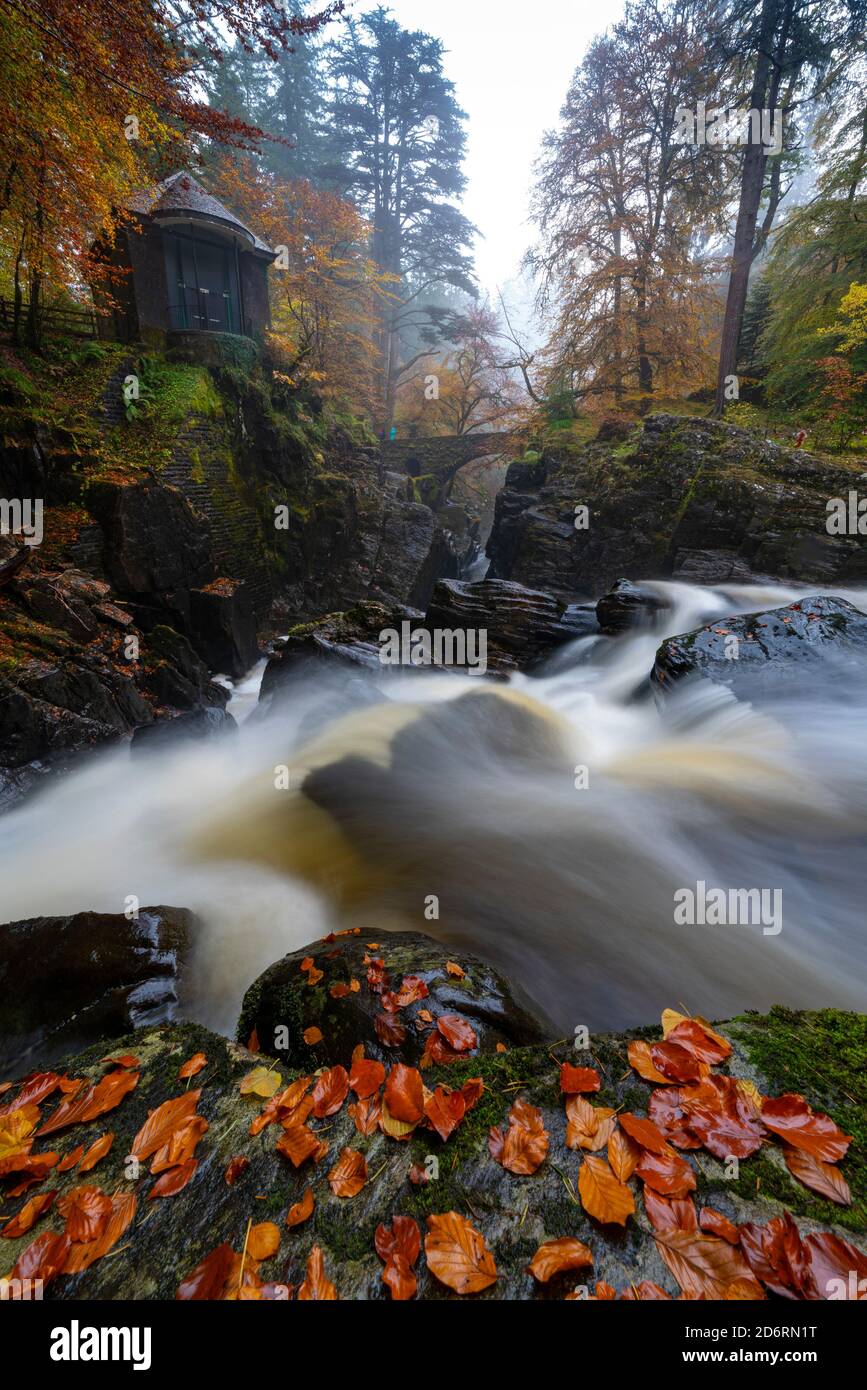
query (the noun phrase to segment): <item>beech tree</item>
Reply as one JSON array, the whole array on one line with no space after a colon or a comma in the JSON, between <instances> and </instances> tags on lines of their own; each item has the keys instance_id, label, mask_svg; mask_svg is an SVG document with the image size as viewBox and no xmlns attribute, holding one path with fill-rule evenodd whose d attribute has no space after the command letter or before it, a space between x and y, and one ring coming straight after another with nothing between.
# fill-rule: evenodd
<instances>
[{"instance_id":1,"label":"beech tree","mask_svg":"<svg viewBox=\"0 0 867 1390\"><path fill-rule=\"evenodd\" d=\"M540 277L540 304L556 314L547 377L578 401L594 398L619 402L636 390L645 405L656 386L675 379L698 379L710 364L707 346L712 317L710 238L721 231L732 167L725 153L680 142L679 108L693 108L708 89L707 10L700 0L656 0L650 4L628 4L622 21L593 43L573 79L557 129L546 136L535 189L534 216L542 236L528 259Z\"/></svg>"}]
</instances>

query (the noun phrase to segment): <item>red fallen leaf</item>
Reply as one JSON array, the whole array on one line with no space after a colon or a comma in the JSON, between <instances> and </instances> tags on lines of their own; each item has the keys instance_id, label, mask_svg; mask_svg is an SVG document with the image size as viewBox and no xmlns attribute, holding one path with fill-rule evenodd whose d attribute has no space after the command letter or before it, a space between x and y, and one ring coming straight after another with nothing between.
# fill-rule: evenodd
<instances>
[{"instance_id":1,"label":"red fallen leaf","mask_svg":"<svg viewBox=\"0 0 867 1390\"><path fill-rule=\"evenodd\" d=\"M348 1106L348 1112L352 1119L359 1134L366 1136L373 1134L379 1125L382 1109L381 1097L377 1094L368 1097Z\"/></svg>"},{"instance_id":2,"label":"red fallen leaf","mask_svg":"<svg viewBox=\"0 0 867 1390\"><path fill-rule=\"evenodd\" d=\"M312 1189L308 1187L300 1200L291 1206L287 1214L285 1222L286 1226L291 1229L306 1222L312 1214L314 1209L314 1197Z\"/></svg>"},{"instance_id":3,"label":"red fallen leaf","mask_svg":"<svg viewBox=\"0 0 867 1390\"><path fill-rule=\"evenodd\" d=\"M181 1283L175 1295L176 1300L191 1301L219 1300L222 1296L230 1272L236 1257L231 1246L224 1242L207 1255Z\"/></svg>"},{"instance_id":4,"label":"red fallen leaf","mask_svg":"<svg viewBox=\"0 0 867 1390\"><path fill-rule=\"evenodd\" d=\"M192 1090L164 1102L151 1112L133 1140L130 1150L130 1156L143 1160L154 1154L167 1143L173 1132L194 1114L201 1094L201 1090Z\"/></svg>"},{"instance_id":5,"label":"red fallen leaf","mask_svg":"<svg viewBox=\"0 0 867 1390\"><path fill-rule=\"evenodd\" d=\"M484 1094L485 1088L482 1078L468 1078L461 1088L461 1093L464 1099L466 1107L466 1113L469 1113L475 1106Z\"/></svg>"},{"instance_id":6,"label":"red fallen leaf","mask_svg":"<svg viewBox=\"0 0 867 1390\"><path fill-rule=\"evenodd\" d=\"M388 1288L393 1301L407 1301L413 1298L417 1291L417 1280L415 1275L404 1257L397 1253L387 1261L383 1269L381 1278Z\"/></svg>"},{"instance_id":7,"label":"red fallen leaf","mask_svg":"<svg viewBox=\"0 0 867 1390\"><path fill-rule=\"evenodd\" d=\"M65 1231L73 1242L87 1242L95 1240L103 1234L112 1210L112 1199L97 1187L81 1186L64 1195L57 1203L57 1211L66 1221Z\"/></svg>"},{"instance_id":8,"label":"red fallen leaf","mask_svg":"<svg viewBox=\"0 0 867 1390\"><path fill-rule=\"evenodd\" d=\"M740 1158L749 1157L761 1147L763 1140L763 1133L760 1125L733 1109L731 1101L726 1101L721 1108L702 1105L689 1105L687 1112L687 1124L706 1149L723 1162L731 1155Z\"/></svg>"},{"instance_id":9,"label":"red fallen leaf","mask_svg":"<svg viewBox=\"0 0 867 1390\"><path fill-rule=\"evenodd\" d=\"M774 1218L764 1226L749 1222L739 1226L740 1247L754 1275L771 1291L788 1298L813 1298L817 1296L812 1273L810 1252L802 1241L797 1227L789 1212L784 1212L782 1216Z\"/></svg>"},{"instance_id":10,"label":"red fallen leaf","mask_svg":"<svg viewBox=\"0 0 867 1390\"><path fill-rule=\"evenodd\" d=\"M717 1236L733 1245L738 1245L740 1241L740 1235L737 1227L722 1214L710 1208L703 1208L699 1216L699 1225L703 1231Z\"/></svg>"},{"instance_id":11,"label":"red fallen leaf","mask_svg":"<svg viewBox=\"0 0 867 1390\"><path fill-rule=\"evenodd\" d=\"M781 1097L764 1099L762 1110L762 1121L766 1127L781 1137L789 1144L829 1163L835 1163L844 1157L852 1138L844 1134L829 1116L815 1113L803 1097L796 1094L788 1094Z\"/></svg>"},{"instance_id":12,"label":"red fallen leaf","mask_svg":"<svg viewBox=\"0 0 867 1390\"><path fill-rule=\"evenodd\" d=\"M597 1301L610 1301L616 1299L616 1293L613 1287L607 1283L602 1281L597 1281L595 1288L595 1297Z\"/></svg>"},{"instance_id":13,"label":"red fallen leaf","mask_svg":"<svg viewBox=\"0 0 867 1390\"><path fill-rule=\"evenodd\" d=\"M705 1026L697 1019L685 1019L667 1033L665 1041L674 1043L684 1048L698 1060L712 1066L717 1065L730 1056L732 1051L731 1045L724 1037Z\"/></svg>"},{"instance_id":14,"label":"red fallen leaf","mask_svg":"<svg viewBox=\"0 0 867 1390\"><path fill-rule=\"evenodd\" d=\"M37 1132L37 1138L53 1133L72 1124L87 1122L117 1107L124 1098L138 1084L140 1073L136 1071L118 1070L109 1073L84 1091L70 1096L67 1100L62 1102Z\"/></svg>"},{"instance_id":15,"label":"red fallen leaf","mask_svg":"<svg viewBox=\"0 0 867 1390\"><path fill-rule=\"evenodd\" d=\"M667 1196L683 1197L696 1188L696 1177L694 1171L687 1162L673 1151L664 1155L653 1154L645 1150L635 1170L636 1175L649 1187Z\"/></svg>"},{"instance_id":16,"label":"red fallen leaf","mask_svg":"<svg viewBox=\"0 0 867 1390\"><path fill-rule=\"evenodd\" d=\"M450 1014L437 1017L436 1028L452 1049L457 1052L467 1052L477 1047L478 1043L477 1035L468 1021L458 1015Z\"/></svg>"},{"instance_id":17,"label":"red fallen leaf","mask_svg":"<svg viewBox=\"0 0 867 1390\"><path fill-rule=\"evenodd\" d=\"M419 976L404 976L401 987L396 996L397 1008L404 1008L428 996L429 990L425 982Z\"/></svg>"},{"instance_id":18,"label":"red fallen leaf","mask_svg":"<svg viewBox=\"0 0 867 1390\"><path fill-rule=\"evenodd\" d=\"M19 1183L18 1188L8 1190L6 1196L15 1196L28 1187L43 1180L47 1174L58 1162L60 1155L54 1151L37 1154L30 1153L28 1149L22 1148L6 1155L0 1162L0 1176L6 1176L10 1174L27 1174L27 1180L23 1185Z\"/></svg>"},{"instance_id":19,"label":"red fallen leaf","mask_svg":"<svg viewBox=\"0 0 867 1390\"><path fill-rule=\"evenodd\" d=\"M627 1185L618 1181L606 1161L588 1154L584 1158L578 1173L578 1187L582 1205L589 1215L604 1224L616 1223L625 1226L627 1218L635 1212L634 1196Z\"/></svg>"},{"instance_id":20,"label":"red fallen leaf","mask_svg":"<svg viewBox=\"0 0 867 1390\"><path fill-rule=\"evenodd\" d=\"M378 1091L385 1078L385 1067L378 1061L362 1057L353 1061L349 1075L349 1086L355 1093L360 1100L368 1098Z\"/></svg>"},{"instance_id":21,"label":"red fallen leaf","mask_svg":"<svg viewBox=\"0 0 867 1390\"><path fill-rule=\"evenodd\" d=\"M232 1158L226 1168L224 1176L226 1184L230 1186L234 1186L242 1175L250 1165L250 1159L242 1155L237 1155Z\"/></svg>"},{"instance_id":22,"label":"red fallen leaf","mask_svg":"<svg viewBox=\"0 0 867 1390\"><path fill-rule=\"evenodd\" d=\"M422 1078L417 1068L407 1066L402 1063L398 1063L391 1068L386 1082L384 1100L390 1114L393 1118L408 1124L417 1124L425 1114Z\"/></svg>"},{"instance_id":23,"label":"red fallen leaf","mask_svg":"<svg viewBox=\"0 0 867 1390\"><path fill-rule=\"evenodd\" d=\"M680 1083L685 1083L699 1080L701 1075L701 1063L680 1044L664 1041L650 1045L651 1063L668 1079Z\"/></svg>"},{"instance_id":24,"label":"red fallen leaf","mask_svg":"<svg viewBox=\"0 0 867 1390\"><path fill-rule=\"evenodd\" d=\"M115 1066L123 1068L136 1070L140 1068L140 1063L138 1058L131 1054L125 1054L117 1058L109 1057L101 1058L102 1064Z\"/></svg>"},{"instance_id":25,"label":"red fallen leaf","mask_svg":"<svg viewBox=\"0 0 867 1390\"><path fill-rule=\"evenodd\" d=\"M199 1073L207 1064L207 1058L205 1054L201 1052L197 1052L184 1063L180 1068L178 1074L178 1079L181 1080L187 1079Z\"/></svg>"},{"instance_id":26,"label":"red fallen leaf","mask_svg":"<svg viewBox=\"0 0 867 1390\"><path fill-rule=\"evenodd\" d=\"M67 1233L43 1232L23 1250L8 1276L9 1281L18 1280L41 1280L44 1288L63 1270L71 1248L71 1242Z\"/></svg>"},{"instance_id":27,"label":"red fallen leaf","mask_svg":"<svg viewBox=\"0 0 867 1390\"><path fill-rule=\"evenodd\" d=\"M407 1034L406 1027L396 1019L384 1013L380 1013L374 1017L374 1027L378 1038L382 1045L391 1048L400 1046L405 1042Z\"/></svg>"},{"instance_id":28,"label":"red fallen leaf","mask_svg":"<svg viewBox=\"0 0 867 1390\"><path fill-rule=\"evenodd\" d=\"M326 1278L323 1253L319 1246L314 1245L310 1252L307 1263L305 1279L299 1289L297 1297L299 1301L334 1301L338 1300L337 1288Z\"/></svg>"},{"instance_id":29,"label":"red fallen leaf","mask_svg":"<svg viewBox=\"0 0 867 1390\"><path fill-rule=\"evenodd\" d=\"M432 1064L443 1065L461 1062L467 1060L465 1053L454 1049L438 1031L434 1030L426 1037L424 1052L419 1064L422 1069Z\"/></svg>"},{"instance_id":30,"label":"red fallen leaf","mask_svg":"<svg viewBox=\"0 0 867 1390\"><path fill-rule=\"evenodd\" d=\"M260 1044L256 1027L254 1027L248 1039L247 1046L247 1050L254 1054L259 1054L260 1050Z\"/></svg>"},{"instance_id":31,"label":"red fallen leaf","mask_svg":"<svg viewBox=\"0 0 867 1390\"><path fill-rule=\"evenodd\" d=\"M561 1064L560 1077L560 1089L562 1093L570 1095L575 1094L597 1092L601 1087L601 1079L598 1072L593 1068L576 1067L568 1063Z\"/></svg>"},{"instance_id":32,"label":"red fallen leaf","mask_svg":"<svg viewBox=\"0 0 867 1390\"><path fill-rule=\"evenodd\" d=\"M824 1162L804 1150L784 1146L784 1159L791 1174L808 1188L836 1203L845 1206L851 1205L851 1193L848 1183L840 1171L835 1165Z\"/></svg>"},{"instance_id":33,"label":"red fallen leaf","mask_svg":"<svg viewBox=\"0 0 867 1390\"><path fill-rule=\"evenodd\" d=\"M56 1073L34 1073L22 1081L20 1089L15 1099L0 1108L0 1119L29 1105L37 1105L55 1090L61 1087L68 1079ZM79 1080L74 1083L73 1090L79 1089L84 1082ZM13 1083L9 1083L10 1089Z\"/></svg>"},{"instance_id":34,"label":"red fallen leaf","mask_svg":"<svg viewBox=\"0 0 867 1390\"><path fill-rule=\"evenodd\" d=\"M526 1269L538 1282L546 1283L556 1274L589 1266L593 1264L593 1255L589 1248L581 1241L573 1237L564 1237L548 1241L540 1245Z\"/></svg>"},{"instance_id":35,"label":"red fallen leaf","mask_svg":"<svg viewBox=\"0 0 867 1390\"><path fill-rule=\"evenodd\" d=\"M810 1264L813 1285L819 1297L825 1299L856 1301L867 1301L867 1256L848 1241L828 1232L820 1232L806 1236L804 1244Z\"/></svg>"},{"instance_id":36,"label":"red fallen leaf","mask_svg":"<svg viewBox=\"0 0 867 1390\"><path fill-rule=\"evenodd\" d=\"M435 1277L458 1294L469 1294L479 1292L496 1282L498 1275L494 1259L481 1234L460 1213L452 1212L427 1216L428 1233L425 1238L425 1251L428 1268Z\"/></svg>"},{"instance_id":37,"label":"red fallen leaf","mask_svg":"<svg viewBox=\"0 0 867 1390\"><path fill-rule=\"evenodd\" d=\"M427 1184L431 1179L424 1165L417 1163L411 1166L408 1174L408 1178L411 1183L416 1186L422 1186Z\"/></svg>"},{"instance_id":38,"label":"red fallen leaf","mask_svg":"<svg viewBox=\"0 0 867 1390\"><path fill-rule=\"evenodd\" d=\"M79 1145L61 1159L57 1166L58 1173L69 1171L72 1168L78 1163L83 1156L84 1152L84 1145Z\"/></svg>"},{"instance_id":39,"label":"red fallen leaf","mask_svg":"<svg viewBox=\"0 0 867 1390\"><path fill-rule=\"evenodd\" d=\"M671 1143L682 1149L696 1149L702 1147L702 1141L688 1129L688 1115L682 1098L690 1093L700 1093L705 1083L700 1083L698 1087L678 1088L667 1082L667 1089L656 1089L648 1098L648 1111L649 1117ZM713 1100L715 1093L708 1089L707 1095Z\"/></svg>"},{"instance_id":40,"label":"red fallen leaf","mask_svg":"<svg viewBox=\"0 0 867 1390\"><path fill-rule=\"evenodd\" d=\"M198 1166L198 1160L190 1158L165 1172L154 1184L149 1194L149 1200L176 1195L186 1186L193 1176Z\"/></svg>"},{"instance_id":41,"label":"red fallen leaf","mask_svg":"<svg viewBox=\"0 0 867 1390\"><path fill-rule=\"evenodd\" d=\"M429 1122L442 1140L446 1141L463 1118L466 1112L466 1104L462 1091L451 1091L438 1085L433 1096L425 1103L425 1114Z\"/></svg>"},{"instance_id":42,"label":"red fallen leaf","mask_svg":"<svg viewBox=\"0 0 867 1390\"><path fill-rule=\"evenodd\" d=\"M336 1113L343 1104L349 1089L349 1078L344 1066L338 1065L328 1069L317 1078L313 1091L313 1115L317 1118L323 1118Z\"/></svg>"},{"instance_id":43,"label":"red fallen leaf","mask_svg":"<svg viewBox=\"0 0 867 1390\"><path fill-rule=\"evenodd\" d=\"M111 1149L114 1141L114 1132L107 1132L101 1136L88 1148L79 1165L79 1174L83 1174L93 1169Z\"/></svg>"},{"instance_id":44,"label":"red fallen leaf","mask_svg":"<svg viewBox=\"0 0 867 1390\"><path fill-rule=\"evenodd\" d=\"M115 1194L111 1199L112 1209L103 1233L95 1239L84 1243L73 1243L63 1266L63 1274L76 1274L88 1268L110 1251L122 1236L134 1218L137 1203L135 1193Z\"/></svg>"},{"instance_id":45,"label":"red fallen leaf","mask_svg":"<svg viewBox=\"0 0 867 1390\"><path fill-rule=\"evenodd\" d=\"M306 1124L295 1124L286 1128L276 1147L281 1154L290 1159L294 1167L298 1168L306 1161L319 1152L320 1142Z\"/></svg>"},{"instance_id":46,"label":"red fallen leaf","mask_svg":"<svg viewBox=\"0 0 867 1390\"><path fill-rule=\"evenodd\" d=\"M41 1216L50 1206L56 1195L56 1189L36 1195L28 1200L19 1211L0 1231L0 1236L7 1238L17 1238L27 1233Z\"/></svg>"},{"instance_id":47,"label":"red fallen leaf","mask_svg":"<svg viewBox=\"0 0 867 1390\"><path fill-rule=\"evenodd\" d=\"M314 965L314 957L310 956L305 956L300 964L300 969L301 973L308 973Z\"/></svg>"},{"instance_id":48,"label":"red fallen leaf","mask_svg":"<svg viewBox=\"0 0 867 1390\"><path fill-rule=\"evenodd\" d=\"M418 1225L412 1217L397 1214L393 1218L391 1227L381 1224L376 1228L374 1243L378 1255L385 1263L397 1253L405 1259L411 1270L414 1266L420 1253L421 1245L421 1233Z\"/></svg>"},{"instance_id":49,"label":"red fallen leaf","mask_svg":"<svg viewBox=\"0 0 867 1390\"><path fill-rule=\"evenodd\" d=\"M362 1190L367 1180L368 1172L365 1157L360 1152L349 1148L343 1148L337 1161L328 1174L329 1185L336 1196L344 1198L354 1197Z\"/></svg>"},{"instance_id":50,"label":"red fallen leaf","mask_svg":"<svg viewBox=\"0 0 867 1390\"><path fill-rule=\"evenodd\" d=\"M347 997L350 992L350 987L348 983L344 982L337 982L330 987L329 992L331 998L336 999L341 999Z\"/></svg>"},{"instance_id":51,"label":"red fallen leaf","mask_svg":"<svg viewBox=\"0 0 867 1390\"><path fill-rule=\"evenodd\" d=\"M671 1147L662 1133L653 1121L639 1117L630 1112L626 1112L617 1116L623 1131L641 1148L657 1155L667 1155L672 1153Z\"/></svg>"},{"instance_id":52,"label":"red fallen leaf","mask_svg":"<svg viewBox=\"0 0 867 1390\"><path fill-rule=\"evenodd\" d=\"M150 1171L154 1176L191 1159L200 1140L209 1128L209 1123L202 1116L192 1115L173 1132L166 1143L154 1155Z\"/></svg>"},{"instance_id":53,"label":"red fallen leaf","mask_svg":"<svg viewBox=\"0 0 867 1390\"><path fill-rule=\"evenodd\" d=\"M671 1295L654 1282L645 1280L636 1285L632 1285L621 1293L620 1301L652 1301L671 1300Z\"/></svg>"},{"instance_id":54,"label":"red fallen leaf","mask_svg":"<svg viewBox=\"0 0 867 1390\"><path fill-rule=\"evenodd\" d=\"M645 1210L652 1226L657 1231L681 1230L695 1233L698 1228L698 1221L692 1196L669 1198L657 1192L649 1186L645 1186L643 1192Z\"/></svg>"},{"instance_id":55,"label":"red fallen leaf","mask_svg":"<svg viewBox=\"0 0 867 1390\"><path fill-rule=\"evenodd\" d=\"M656 1232L654 1239L661 1256L681 1288L687 1295L703 1295L716 1300L730 1298L730 1286L739 1286L734 1292L736 1297L764 1298L764 1293L753 1277L749 1266L740 1251L727 1242L710 1235L679 1230Z\"/></svg>"},{"instance_id":56,"label":"red fallen leaf","mask_svg":"<svg viewBox=\"0 0 867 1390\"><path fill-rule=\"evenodd\" d=\"M306 1121L312 1108L313 1102L306 1094L313 1081L313 1077L300 1077L281 1092L276 1093L266 1103L259 1115L254 1118L249 1128L250 1136L255 1136L268 1126L278 1120L285 1126Z\"/></svg>"}]
</instances>

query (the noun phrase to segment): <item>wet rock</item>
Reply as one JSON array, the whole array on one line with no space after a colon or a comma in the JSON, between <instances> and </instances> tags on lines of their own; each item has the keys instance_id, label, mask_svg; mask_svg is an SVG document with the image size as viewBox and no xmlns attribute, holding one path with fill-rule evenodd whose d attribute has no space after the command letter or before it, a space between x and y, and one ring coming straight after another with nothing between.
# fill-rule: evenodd
<instances>
[{"instance_id":1,"label":"wet rock","mask_svg":"<svg viewBox=\"0 0 867 1390\"><path fill-rule=\"evenodd\" d=\"M191 606L190 621L196 647L211 669L236 678L246 674L259 658L254 611L246 582L221 578L201 589L192 591L190 597Z\"/></svg>"},{"instance_id":2,"label":"wet rock","mask_svg":"<svg viewBox=\"0 0 867 1390\"><path fill-rule=\"evenodd\" d=\"M228 700L228 693L225 688L212 680L208 669L198 656L185 636L168 626L159 625L150 632L143 647L146 669L142 679L146 689L160 704L180 711L201 706L222 709Z\"/></svg>"},{"instance_id":3,"label":"wet rock","mask_svg":"<svg viewBox=\"0 0 867 1390\"><path fill-rule=\"evenodd\" d=\"M217 707L198 707L181 714L144 726L134 732L131 742L133 752L171 747L179 742L190 741L198 742L204 739L236 733L238 729L236 719L225 710Z\"/></svg>"},{"instance_id":4,"label":"wet rock","mask_svg":"<svg viewBox=\"0 0 867 1390\"><path fill-rule=\"evenodd\" d=\"M31 547L21 543L15 536L0 533L0 588L11 582L27 562L31 554Z\"/></svg>"},{"instance_id":5,"label":"wet rock","mask_svg":"<svg viewBox=\"0 0 867 1390\"><path fill-rule=\"evenodd\" d=\"M0 1066L1 1070L44 1068L71 1051L134 1029L170 1020L176 1009L185 959L190 946L194 919L189 911L166 907L141 908L135 921L122 915L87 912L65 917L42 917L0 925Z\"/></svg>"},{"instance_id":6,"label":"wet rock","mask_svg":"<svg viewBox=\"0 0 867 1390\"><path fill-rule=\"evenodd\" d=\"M315 942L275 963L246 991L237 1031L238 1040L246 1043L255 1029L262 1049L280 1057L287 1065L307 1066L314 1055L317 1065L341 1063L359 1041L364 1043L366 1055L388 1062L398 1059L418 1064L431 1026L419 1015L457 1013L470 1021L478 1037L478 1053L491 1054L499 1046L525 1046L554 1034L521 990L491 966L463 951L456 952L422 933L385 933L374 948L364 936L344 935L333 940ZM383 1009L382 994L370 986L365 958L383 960L388 982L384 989L397 993L407 975L422 979L428 994L395 1014ZM383 1017L402 1026L405 1037L394 1045L383 1043L375 1021ZM302 1038L306 1028L317 1027L324 1036L312 1051ZM309 957L323 977L312 984L300 965ZM331 991L336 985L341 992L356 979L360 988L335 999ZM460 968L462 975L447 971L447 961Z\"/></svg>"},{"instance_id":7,"label":"wet rock","mask_svg":"<svg viewBox=\"0 0 867 1390\"><path fill-rule=\"evenodd\" d=\"M509 579L571 600L580 594L601 595L621 576L634 580L673 576L707 584L771 577L828 584L862 582L867 575L865 536L830 536L826 528L828 499L847 496L853 484L853 471L810 456L806 451L786 449L745 430L715 420L659 414L647 418L635 443L551 444L539 462L512 464L496 503L494 526L487 548L491 559L490 578ZM589 508L589 527L575 530L575 507Z\"/></svg>"},{"instance_id":8,"label":"wet rock","mask_svg":"<svg viewBox=\"0 0 867 1390\"><path fill-rule=\"evenodd\" d=\"M626 579L621 579L597 602L596 611L599 628L605 635L616 635L631 628L650 624L662 606L657 596L649 590Z\"/></svg>"},{"instance_id":9,"label":"wet rock","mask_svg":"<svg viewBox=\"0 0 867 1390\"><path fill-rule=\"evenodd\" d=\"M399 630L404 620L417 625L423 623L423 614L400 605L390 605L375 601L364 601L345 612L329 614L313 622L295 627L281 643L277 644L265 670L260 691L260 701L269 701L286 683L313 665L316 669L358 668L382 674L380 633L392 629Z\"/></svg>"},{"instance_id":10,"label":"wet rock","mask_svg":"<svg viewBox=\"0 0 867 1390\"><path fill-rule=\"evenodd\" d=\"M753 699L806 688L815 676L832 676L835 680L862 679L867 665L867 617L846 600L828 597L809 597L780 609L724 618L692 632L667 639L658 649L651 678L655 692L665 694L687 676L702 676L731 689L738 696Z\"/></svg>"},{"instance_id":11,"label":"wet rock","mask_svg":"<svg viewBox=\"0 0 867 1390\"><path fill-rule=\"evenodd\" d=\"M35 1141L34 1152L88 1146L109 1128L116 1136L110 1152L85 1180L110 1193L136 1193L135 1217L111 1254L76 1276L60 1276L45 1288L45 1300L173 1299L182 1280L224 1240L240 1255L250 1220L276 1224L280 1248L258 1269L261 1280L282 1285L279 1298L295 1296L314 1243L341 1300L389 1301L373 1239L377 1227L400 1213L418 1222L423 1240L429 1214L457 1211L479 1231L495 1260L498 1279L473 1300L560 1300L578 1286L592 1293L599 1279L621 1292L649 1278L676 1299L679 1287L660 1257L635 1176L629 1180L637 1208L624 1227L601 1225L584 1212L576 1187L583 1155L565 1146L566 1119L557 1060L598 1068L603 1088L591 1098L595 1104L646 1115L650 1087L629 1066L626 1051L631 1034L593 1038L592 1057L564 1043L512 1049L425 1071L424 1085L459 1088L471 1076L483 1079L485 1092L446 1142L423 1126L401 1143L375 1129L367 1138L356 1131L346 1100L335 1115L308 1122L328 1147L324 1158L296 1169L278 1151L279 1125L251 1136L250 1125L266 1104L260 1097L240 1095L240 1083L255 1068L272 1062L193 1024L176 1024L116 1038L111 1054L131 1052L141 1061L141 1081L109 1115ZM776 1009L770 1017L749 1016L720 1027L735 1047L727 1069L773 1095L792 1088L851 1134L857 1105L867 1105L863 1072L844 1062L864 1048L865 1019L832 1011L804 1015ZM853 1208L837 1208L793 1181L775 1144L740 1163L740 1177L733 1181L723 1164L703 1151L684 1155L696 1175L696 1208L711 1207L735 1223L764 1223L789 1209L802 1235L827 1229L864 1250L863 1174L849 1154L840 1166L852 1185ZM174 1198L147 1200L154 1183L148 1159L135 1174L125 1157L148 1112L188 1088L178 1077L179 1066L200 1051L208 1060L189 1086L202 1090L197 1109L209 1126L196 1148L197 1167L187 1187ZM510 1105L519 1097L538 1107L551 1140L547 1156L534 1175L514 1175L492 1159L488 1147L488 1128L504 1124ZM594 1264L540 1285L526 1270L539 1244L568 1234L588 1245ZM363 1153L369 1178L355 1198L334 1196L326 1178L345 1146ZM3 1243L9 1267L37 1235L63 1229L57 1199L32 1231ZM68 1060L69 1075L96 1080L104 1074L104 1042ZM460 1299L432 1275L423 1248L416 1267L419 1300ZM284 1218L311 1186L316 1204L308 1221L287 1230ZM49 1181L61 1197L83 1182L77 1172L53 1169ZM229 1162L240 1157L250 1162L231 1187L224 1178ZM289 1085L297 1071L272 1064L281 1086ZM415 1165L435 1175L419 1186L408 1176ZM814 1064L817 1046L830 1061L819 1077ZM31 1193L4 1206L11 1217ZM300 1074L310 1076L318 1061L312 1056ZM42 1103L42 1115L51 1116L54 1097ZM793 1049L788 1038L809 1039Z\"/></svg>"},{"instance_id":12,"label":"wet rock","mask_svg":"<svg viewBox=\"0 0 867 1390\"><path fill-rule=\"evenodd\" d=\"M555 648L581 634L582 622L568 616L566 603L546 593L501 580L486 579L475 583L446 580L437 585L425 618L425 626L432 631L473 631L486 634L488 670L497 673L528 669L539 662Z\"/></svg>"}]
</instances>

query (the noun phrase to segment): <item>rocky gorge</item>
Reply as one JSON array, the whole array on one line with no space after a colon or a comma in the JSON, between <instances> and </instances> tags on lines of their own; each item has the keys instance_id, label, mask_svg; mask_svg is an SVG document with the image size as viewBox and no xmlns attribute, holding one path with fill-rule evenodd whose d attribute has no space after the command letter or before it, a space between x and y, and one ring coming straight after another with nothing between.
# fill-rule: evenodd
<instances>
[{"instance_id":1,"label":"rocky gorge","mask_svg":"<svg viewBox=\"0 0 867 1390\"><path fill-rule=\"evenodd\" d=\"M859 475L712 420L652 415L625 437L575 445L544 438L511 463L495 508L486 579L467 577L476 549L473 521L419 501L410 479L384 469L373 441L238 364L162 363L153 391L185 390L183 422L159 437L163 466L139 466L131 424L110 407L128 361L95 362L88 408L71 443L68 420L38 419L22 382L6 389L14 434L0 464L0 493L36 478L45 507L42 545L7 537L0 558L0 774L6 807L3 884L14 853L22 879L0 912L3 1176L12 1228L0 1232L12 1277L46 1276L52 1298L288 1297L318 1281L341 1298L387 1299L401 1263L380 1256L378 1230L405 1216L430 1235L449 1211L471 1224L497 1270L477 1291L481 1298L720 1296L822 1298L843 1266L867 1274L863 1108L864 1015L853 857L867 828L854 736L867 654L864 539L827 534L825 506ZM782 883L791 917L776 956L759 934L678 941L666 916L686 847L707 873L750 884L761 871ZM382 667L381 633L405 623L418 632L486 633L486 674ZM83 1187L111 1193L115 1258L68 1233L90 1149L112 1133ZM49 889L34 887L40 807L49 834L69 823L67 856ZM779 1105L829 1139L809 1171L773 1126ZM581 1184L606 1154L622 1215L599 1206ZM569 1239L572 1257L548 1280L527 1271L542 1246ZM419 1298L456 1297L429 1253L415 1271ZM697 1275L669 1232L689 1224L715 1268ZM531 1133L536 1160L501 1161L511 1131ZM152 1115L164 1115L165 1164L139 1139ZM247 720L227 709L252 667L255 708ZM828 921L819 969L812 953L817 911ZM399 1117L388 1106L405 1082L415 1099ZM745 1148L735 1177L725 1167L736 1133ZM261 1256L246 1252L252 1223L265 1228ZM819 908L814 886L822 869L834 880ZM348 1088L362 1062L378 1084ZM581 775L599 796L584 813Z\"/></svg>"}]
</instances>

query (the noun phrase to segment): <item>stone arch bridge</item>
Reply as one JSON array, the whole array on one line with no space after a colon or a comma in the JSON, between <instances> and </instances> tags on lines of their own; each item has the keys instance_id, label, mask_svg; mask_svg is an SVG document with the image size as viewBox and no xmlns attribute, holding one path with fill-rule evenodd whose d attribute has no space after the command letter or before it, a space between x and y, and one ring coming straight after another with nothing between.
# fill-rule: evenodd
<instances>
[{"instance_id":1,"label":"stone arch bridge","mask_svg":"<svg viewBox=\"0 0 867 1390\"><path fill-rule=\"evenodd\" d=\"M517 435L510 432L485 432L454 436L439 436L399 439L381 443L381 456L385 468L394 472L404 472L412 479L426 479L436 483L438 492L442 496L458 472L469 463L480 458L507 455L524 447Z\"/></svg>"}]
</instances>

